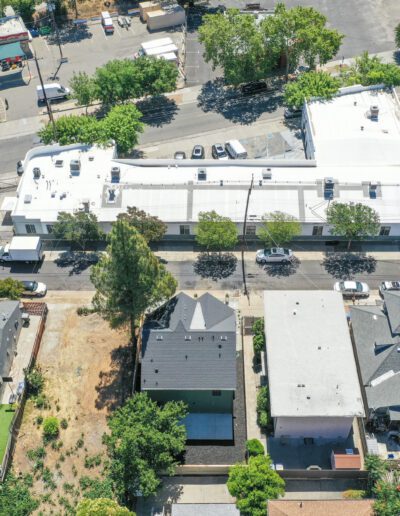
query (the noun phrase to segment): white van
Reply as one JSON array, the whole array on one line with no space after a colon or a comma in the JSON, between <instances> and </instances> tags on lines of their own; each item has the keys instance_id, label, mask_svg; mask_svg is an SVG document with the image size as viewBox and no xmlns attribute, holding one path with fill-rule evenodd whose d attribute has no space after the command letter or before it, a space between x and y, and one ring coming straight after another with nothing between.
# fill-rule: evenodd
<instances>
[{"instance_id":1,"label":"white van","mask_svg":"<svg viewBox=\"0 0 400 516\"><path fill-rule=\"evenodd\" d=\"M101 13L101 22L103 27L106 34L113 34L114 32L114 28L112 19L108 11L105 11Z\"/></svg>"},{"instance_id":2,"label":"white van","mask_svg":"<svg viewBox=\"0 0 400 516\"><path fill-rule=\"evenodd\" d=\"M171 44L165 46L148 49L145 50L145 55L149 57L153 56L157 56L163 54L174 53L176 56L178 52L178 48L175 44Z\"/></svg>"},{"instance_id":3,"label":"white van","mask_svg":"<svg viewBox=\"0 0 400 516\"><path fill-rule=\"evenodd\" d=\"M70 93L70 89L63 86L58 83L52 83L48 84L44 84L44 88L46 96L49 100L66 98ZM39 101L44 101L44 94L41 85L36 87L37 96Z\"/></svg>"},{"instance_id":4,"label":"white van","mask_svg":"<svg viewBox=\"0 0 400 516\"><path fill-rule=\"evenodd\" d=\"M231 140L225 143L225 148L227 152L232 159L246 159L247 157L247 152L243 145L237 140Z\"/></svg>"}]
</instances>

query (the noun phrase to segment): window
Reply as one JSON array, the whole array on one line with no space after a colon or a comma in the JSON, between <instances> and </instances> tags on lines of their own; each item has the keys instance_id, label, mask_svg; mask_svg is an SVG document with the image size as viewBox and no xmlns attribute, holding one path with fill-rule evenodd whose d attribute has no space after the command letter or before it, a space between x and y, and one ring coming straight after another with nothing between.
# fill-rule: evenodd
<instances>
[{"instance_id":1,"label":"window","mask_svg":"<svg viewBox=\"0 0 400 516\"><path fill-rule=\"evenodd\" d=\"M390 226L381 226L379 236L389 236L391 228Z\"/></svg>"},{"instance_id":2,"label":"window","mask_svg":"<svg viewBox=\"0 0 400 516\"><path fill-rule=\"evenodd\" d=\"M322 236L323 232L323 226L321 225L315 225L314 227L313 225L312 236Z\"/></svg>"},{"instance_id":3,"label":"window","mask_svg":"<svg viewBox=\"0 0 400 516\"><path fill-rule=\"evenodd\" d=\"M253 236L257 235L256 234L256 225L254 224L248 224L246 227L246 235Z\"/></svg>"},{"instance_id":4,"label":"window","mask_svg":"<svg viewBox=\"0 0 400 516\"><path fill-rule=\"evenodd\" d=\"M188 225L180 225L180 235L190 235L190 226Z\"/></svg>"},{"instance_id":5,"label":"window","mask_svg":"<svg viewBox=\"0 0 400 516\"><path fill-rule=\"evenodd\" d=\"M25 226L27 234L36 234L36 228L34 224L26 224Z\"/></svg>"},{"instance_id":6,"label":"window","mask_svg":"<svg viewBox=\"0 0 400 516\"><path fill-rule=\"evenodd\" d=\"M213 390L212 392L212 396L221 396L221 390Z\"/></svg>"},{"instance_id":7,"label":"window","mask_svg":"<svg viewBox=\"0 0 400 516\"><path fill-rule=\"evenodd\" d=\"M47 232L48 234L52 234L53 232L53 227L55 226L51 225L46 225Z\"/></svg>"}]
</instances>

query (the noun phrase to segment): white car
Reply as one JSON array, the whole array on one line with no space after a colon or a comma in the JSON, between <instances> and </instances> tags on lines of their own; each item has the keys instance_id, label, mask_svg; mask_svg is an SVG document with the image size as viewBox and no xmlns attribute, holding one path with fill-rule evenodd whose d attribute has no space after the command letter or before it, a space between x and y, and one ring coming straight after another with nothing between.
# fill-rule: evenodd
<instances>
[{"instance_id":1,"label":"white car","mask_svg":"<svg viewBox=\"0 0 400 516\"><path fill-rule=\"evenodd\" d=\"M24 288L23 295L28 296L36 296L41 297L45 296L47 292L47 288L46 284L40 282L32 281L21 281L21 284L22 282Z\"/></svg>"},{"instance_id":2,"label":"white car","mask_svg":"<svg viewBox=\"0 0 400 516\"><path fill-rule=\"evenodd\" d=\"M400 291L400 281L385 281L380 284L379 289L380 294L383 295L384 292L389 291Z\"/></svg>"},{"instance_id":3,"label":"white car","mask_svg":"<svg viewBox=\"0 0 400 516\"><path fill-rule=\"evenodd\" d=\"M345 297L365 298L369 296L370 291L369 287L366 283L357 281L339 281L334 284L334 290L341 293Z\"/></svg>"},{"instance_id":4,"label":"white car","mask_svg":"<svg viewBox=\"0 0 400 516\"><path fill-rule=\"evenodd\" d=\"M272 263L288 263L293 260L294 256L292 250L283 248L276 247L276 248L258 250L256 254L256 262L261 264Z\"/></svg>"}]
</instances>

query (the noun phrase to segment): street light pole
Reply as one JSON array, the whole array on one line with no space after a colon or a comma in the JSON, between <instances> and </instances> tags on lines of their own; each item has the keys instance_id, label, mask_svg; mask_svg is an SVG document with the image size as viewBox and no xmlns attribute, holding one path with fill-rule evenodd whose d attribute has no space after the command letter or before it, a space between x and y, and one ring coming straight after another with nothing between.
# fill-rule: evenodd
<instances>
[{"instance_id":1,"label":"street light pole","mask_svg":"<svg viewBox=\"0 0 400 516\"><path fill-rule=\"evenodd\" d=\"M56 23L54 13L55 9L55 5L52 3L47 3L47 9L50 13L52 21L53 27L56 33L58 46L59 48L61 61L63 58L63 56L61 43L59 31L58 27Z\"/></svg>"},{"instance_id":2,"label":"street light pole","mask_svg":"<svg viewBox=\"0 0 400 516\"><path fill-rule=\"evenodd\" d=\"M46 105L48 117L53 129L54 139L56 139L56 129L53 115L50 103L48 98L46 92L43 81L39 65L36 54L34 51L34 58L39 78L44 98Z\"/></svg>"},{"instance_id":3,"label":"street light pole","mask_svg":"<svg viewBox=\"0 0 400 516\"><path fill-rule=\"evenodd\" d=\"M242 270L242 274L244 289L244 295L248 298L249 304L250 302L249 294L248 292L246 279L245 268L244 255L244 251L245 245L247 249L246 237L247 217L250 197L254 182L254 175L252 175L251 183L248 192L246 203L244 218L243 228L242 241L241 250Z\"/></svg>"}]
</instances>

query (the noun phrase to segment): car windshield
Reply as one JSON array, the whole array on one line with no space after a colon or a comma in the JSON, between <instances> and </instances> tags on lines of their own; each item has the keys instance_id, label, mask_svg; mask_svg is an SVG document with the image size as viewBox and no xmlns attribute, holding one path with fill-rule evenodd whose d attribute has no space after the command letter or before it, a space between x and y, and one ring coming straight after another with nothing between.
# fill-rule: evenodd
<instances>
[{"instance_id":1,"label":"car windshield","mask_svg":"<svg viewBox=\"0 0 400 516\"><path fill-rule=\"evenodd\" d=\"M30 291L34 291L36 290L38 285L37 282L33 281L24 281L22 282L23 284L25 289Z\"/></svg>"},{"instance_id":2,"label":"car windshield","mask_svg":"<svg viewBox=\"0 0 400 516\"><path fill-rule=\"evenodd\" d=\"M358 292L362 292L363 290L363 288L362 283L358 282L356 282L356 289Z\"/></svg>"}]
</instances>

